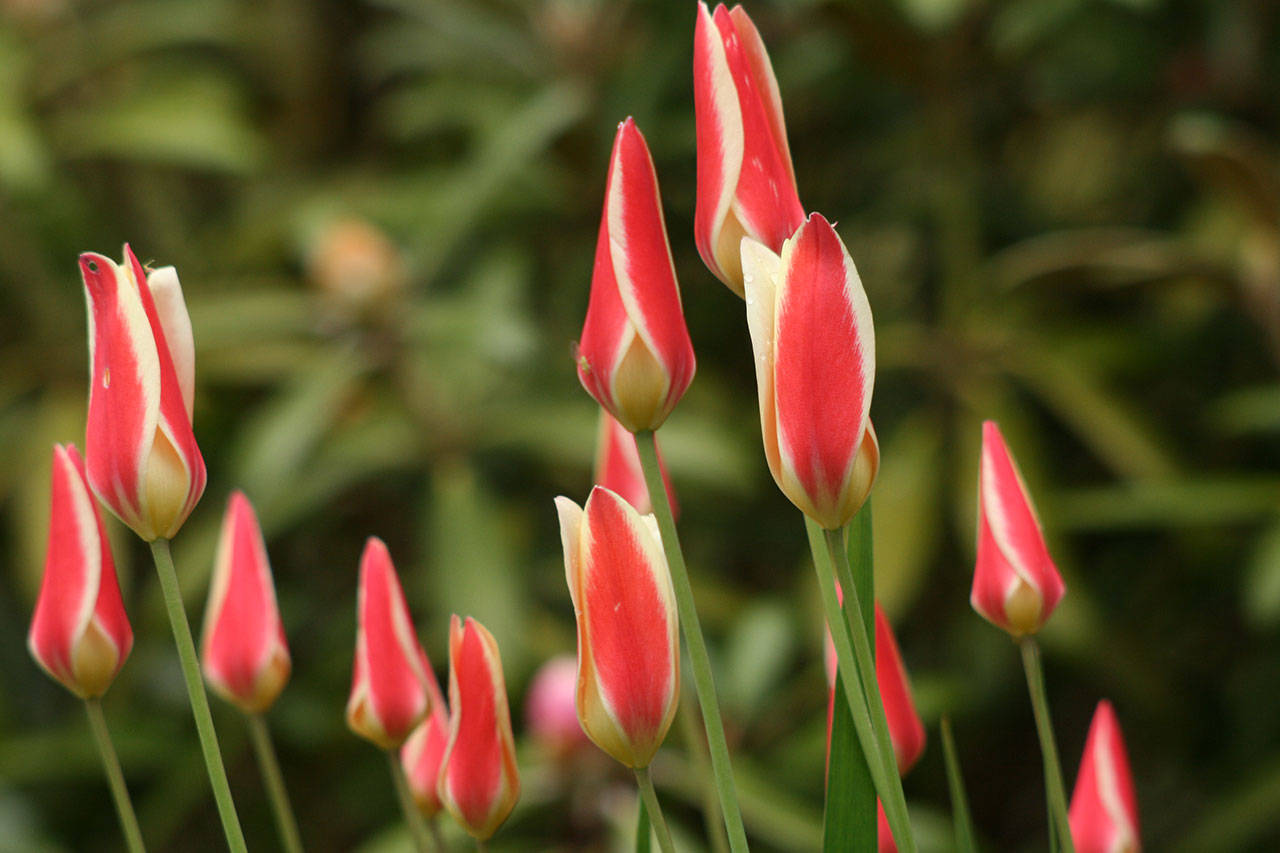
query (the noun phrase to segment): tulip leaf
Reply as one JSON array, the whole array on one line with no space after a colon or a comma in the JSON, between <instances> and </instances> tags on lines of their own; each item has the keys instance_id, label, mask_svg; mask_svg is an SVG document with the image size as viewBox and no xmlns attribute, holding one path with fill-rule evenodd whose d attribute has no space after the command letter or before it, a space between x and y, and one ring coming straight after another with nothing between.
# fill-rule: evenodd
<instances>
[{"instance_id":1,"label":"tulip leaf","mask_svg":"<svg viewBox=\"0 0 1280 853\"><path fill-rule=\"evenodd\" d=\"M828 852L876 849L878 825L874 785L854 731L852 714L844 696L841 676L837 673L836 690L837 700L833 706L824 815L823 850Z\"/></svg>"}]
</instances>

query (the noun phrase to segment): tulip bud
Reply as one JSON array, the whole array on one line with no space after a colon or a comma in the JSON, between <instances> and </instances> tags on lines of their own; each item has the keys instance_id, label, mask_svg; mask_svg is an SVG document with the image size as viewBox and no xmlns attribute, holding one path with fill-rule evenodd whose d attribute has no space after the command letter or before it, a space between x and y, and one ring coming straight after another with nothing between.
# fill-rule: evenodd
<instances>
[{"instance_id":1,"label":"tulip bud","mask_svg":"<svg viewBox=\"0 0 1280 853\"><path fill-rule=\"evenodd\" d=\"M878 824L878 853L897 853L898 849L889 824L881 801L877 798Z\"/></svg>"},{"instance_id":2,"label":"tulip bud","mask_svg":"<svg viewBox=\"0 0 1280 853\"><path fill-rule=\"evenodd\" d=\"M1048 552L1039 520L1019 471L995 421L983 423L983 435L979 493L978 537L976 565L970 603L979 614L1017 639L1040 630L1055 609L1066 588Z\"/></svg>"},{"instance_id":3,"label":"tulip bud","mask_svg":"<svg viewBox=\"0 0 1280 853\"><path fill-rule=\"evenodd\" d=\"M577 681L577 662L573 655L562 655L547 661L534 675L526 699L526 730L555 759L566 757L588 741L578 720L576 705Z\"/></svg>"},{"instance_id":4,"label":"tulip bud","mask_svg":"<svg viewBox=\"0 0 1280 853\"><path fill-rule=\"evenodd\" d=\"M416 637L400 583L385 545L379 538L371 537L367 542L361 561L357 619L357 639L352 688L346 710L347 725L357 734L388 750L400 746L429 709L427 658Z\"/></svg>"},{"instance_id":5,"label":"tulip bud","mask_svg":"<svg viewBox=\"0 0 1280 853\"><path fill-rule=\"evenodd\" d=\"M926 744L926 733L913 701L909 678L893 631L880 605L876 601L875 608L876 633L875 660L877 684L884 707L889 734L900 775L905 775L920 758ZM828 750L830 746L830 728L834 710L837 661L829 629L826 633L825 660L829 690L828 715ZM843 593L837 585L838 596L843 604Z\"/></svg>"},{"instance_id":6,"label":"tulip bud","mask_svg":"<svg viewBox=\"0 0 1280 853\"><path fill-rule=\"evenodd\" d=\"M597 441L594 482L617 493L643 515L652 513L652 505L642 469L634 435L627 430L602 408ZM674 515L678 515L678 506L664 462L659 452L658 461L667 495Z\"/></svg>"},{"instance_id":7,"label":"tulip bud","mask_svg":"<svg viewBox=\"0 0 1280 853\"><path fill-rule=\"evenodd\" d=\"M34 659L47 673L81 698L100 697L110 685L132 649L133 635L124 608L110 549L96 505L90 493L83 462L74 446L55 445L52 472L50 526L44 575L28 636L28 648Z\"/></svg>"},{"instance_id":8,"label":"tulip bud","mask_svg":"<svg viewBox=\"0 0 1280 853\"><path fill-rule=\"evenodd\" d=\"M280 616L270 567L258 520L250 503L241 491L232 494L224 517L214 565L202 639L202 666L206 679L218 694L247 713L254 714L268 710L284 688L291 671L291 661Z\"/></svg>"},{"instance_id":9,"label":"tulip bud","mask_svg":"<svg viewBox=\"0 0 1280 853\"><path fill-rule=\"evenodd\" d=\"M1111 704L1105 700L1099 703L1092 721L1070 806L1069 821L1073 840L1078 853L1139 853L1141 848L1136 798L1129 763L1120 728Z\"/></svg>"},{"instance_id":10,"label":"tulip bud","mask_svg":"<svg viewBox=\"0 0 1280 853\"><path fill-rule=\"evenodd\" d=\"M411 733L401 749L401 760L412 795L419 810L428 818L437 814L442 806L437 789L443 759L449 733L449 715L434 672L428 667L427 672L430 712Z\"/></svg>"},{"instance_id":11,"label":"tulip bud","mask_svg":"<svg viewBox=\"0 0 1280 853\"><path fill-rule=\"evenodd\" d=\"M508 703L499 650L490 632L470 617L463 622L454 614L450 627L450 671L449 700L452 711L449 735L438 783L438 792L441 802L470 835L480 840L489 839L507 818L519 797L520 789Z\"/></svg>"},{"instance_id":12,"label":"tulip bud","mask_svg":"<svg viewBox=\"0 0 1280 853\"><path fill-rule=\"evenodd\" d=\"M579 378L584 388L629 431L653 430L661 426L685 392L695 373L695 359L684 317L663 218L657 180L646 142L630 117L619 126L612 153L587 314L576 355Z\"/></svg>"},{"instance_id":13,"label":"tulip bud","mask_svg":"<svg viewBox=\"0 0 1280 853\"><path fill-rule=\"evenodd\" d=\"M127 245L122 266L95 252L80 255L80 267L88 299L91 360L91 377L85 451L88 480L99 499L143 539L171 538L181 527L203 493L207 472L192 430L192 407L194 387L194 348L190 322L176 272L168 266L147 274Z\"/></svg>"},{"instance_id":14,"label":"tulip bud","mask_svg":"<svg viewBox=\"0 0 1280 853\"><path fill-rule=\"evenodd\" d=\"M656 523L651 515L642 516L616 493L596 486L583 509L565 497L557 498L568 585L575 611L578 637L578 665L577 712L584 732L604 751L628 767L646 768L664 739L674 717L679 695L679 638L674 592Z\"/></svg>"},{"instance_id":15,"label":"tulip bud","mask_svg":"<svg viewBox=\"0 0 1280 853\"><path fill-rule=\"evenodd\" d=\"M777 253L804 220L787 141L781 99L772 66L756 27L740 5L730 10L720 3L712 13L700 2L695 33L693 74L697 143L697 180L695 238L699 252L709 270L741 297L745 294L739 246L745 235Z\"/></svg>"},{"instance_id":16,"label":"tulip bud","mask_svg":"<svg viewBox=\"0 0 1280 853\"><path fill-rule=\"evenodd\" d=\"M838 235L824 217L815 213L783 244L781 256L756 241L743 240L742 251L748 322L755 357L764 450L773 476L783 493L800 509L826 529L840 529L853 518L869 494L879 467L879 448L869 417L875 370L875 339L870 306L853 262Z\"/></svg>"}]
</instances>

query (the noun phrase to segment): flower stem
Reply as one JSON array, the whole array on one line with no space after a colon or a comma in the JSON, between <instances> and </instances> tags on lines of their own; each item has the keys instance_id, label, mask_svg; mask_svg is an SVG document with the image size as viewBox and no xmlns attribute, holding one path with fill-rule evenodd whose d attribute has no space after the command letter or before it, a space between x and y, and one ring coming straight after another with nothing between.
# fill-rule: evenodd
<instances>
[{"instance_id":1,"label":"flower stem","mask_svg":"<svg viewBox=\"0 0 1280 853\"><path fill-rule=\"evenodd\" d=\"M641 431L635 436L644 477L659 528L673 583L679 618L689 653L695 685L703 717L712 764L731 850L735 853L746 853L748 846L735 786L728 748L717 700L713 674L671 508L657 456L656 435L651 431Z\"/></svg>"},{"instance_id":2,"label":"flower stem","mask_svg":"<svg viewBox=\"0 0 1280 853\"><path fill-rule=\"evenodd\" d=\"M1033 637L1028 636L1020 641L1021 651L1043 757L1047 790L1050 807L1051 833L1055 827L1064 853L1075 853L1074 844L1070 831L1064 785L1050 716L1042 664L1038 646Z\"/></svg>"},{"instance_id":3,"label":"flower stem","mask_svg":"<svg viewBox=\"0 0 1280 853\"><path fill-rule=\"evenodd\" d=\"M682 733L690 758L699 777L703 782L702 811L712 853L728 853L728 849L714 776L711 767L705 734L686 682L682 687L683 694L678 713Z\"/></svg>"},{"instance_id":4,"label":"flower stem","mask_svg":"<svg viewBox=\"0 0 1280 853\"><path fill-rule=\"evenodd\" d=\"M239 823L222 759L204 685L202 680L191 630L182 600L168 540L160 537L150 543L175 641L207 771L228 845L232 853L246 853L245 839Z\"/></svg>"},{"instance_id":5,"label":"flower stem","mask_svg":"<svg viewBox=\"0 0 1280 853\"><path fill-rule=\"evenodd\" d=\"M436 816L432 816L427 821L429 831L437 853L445 853L448 847Z\"/></svg>"},{"instance_id":6,"label":"flower stem","mask_svg":"<svg viewBox=\"0 0 1280 853\"><path fill-rule=\"evenodd\" d=\"M662 813L658 799L647 767L634 769L637 784L649 818L651 825L656 833L660 849L665 853L674 853L674 846L669 828Z\"/></svg>"},{"instance_id":7,"label":"flower stem","mask_svg":"<svg viewBox=\"0 0 1280 853\"><path fill-rule=\"evenodd\" d=\"M283 778L268 726L261 714L248 714L247 720L252 742L274 816L283 849L288 853L301 853L302 847L298 825Z\"/></svg>"},{"instance_id":8,"label":"flower stem","mask_svg":"<svg viewBox=\"0 0 1280 853\"><path fill-rule=\"evenodd\" d=\"M144 853L145 846L119 761L108 731L99 698L87 698L85 704L90 726L102 761L128 850L132 853Z\"/></svg>"},{"instance_id":9,"label":"flower stem","mask_svg":"<svg viewBox=\"0 0 1280 853\"><path fill-rule=\"evenodd\" d=\"M394 782L400 807L411 834L415 849L420 853L427 853L431 848L430 836L424 818L418 810L414 800L397 751L393 749L387 751L391 772Z\"/></svg>"},{"instance_id":10,"label":"flower stem","mask_svg":"<svg viewBox=\"0 0 1280 853\"><path fill-rule=\"evenodd\" d=\"M877 707L882 718L883 708L875 678L874 660L861 611L861 601L854 583L846 584L844 614L836 594L834 566L839 548L831 548L832 540L818 524L806 516L806 526L828 625L831 633L844 689L853 717L856 733L895 840L902 850L913 853L916 849L896 764L885 728L884 745L876 734L871 707ZM851 630L847 620L850 613L856 614L859 624Z\"/></svg>"},{"instance_id":11,"label":"flower stem","mask_svg":"<svg viewBox=\"0 0 1280 853\"><path fill-rule=\"evenodd\" d=\"M949 717L944 715L941 719L941 735L952 808L957 853L976 853L976 846L967 796L952 733Z\"/></svg>"}]
</instances>

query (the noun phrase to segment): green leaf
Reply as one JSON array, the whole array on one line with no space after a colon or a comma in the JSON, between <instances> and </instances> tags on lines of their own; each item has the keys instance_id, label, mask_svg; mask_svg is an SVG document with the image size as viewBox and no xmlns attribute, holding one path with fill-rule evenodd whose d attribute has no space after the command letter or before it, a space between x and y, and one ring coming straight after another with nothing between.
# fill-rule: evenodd
<instances>
[{"instance_id":1,"label":"green leaf","mask_svg":"<svg viewBox=\"0 0 1280 853\"><path fill-rule=\"evenodd\" d=\"M877 850L877 801L871 776L854 732L852 714L846 701L835 701L832 723L824 817L823 851ZM843 698L841 678L837 675L836 696Z\"/></svg>"},{"instance_id":2,"label":"green leaf","mask_svg":"<svg viewBox=\"0 0 1280 853\"><path fill-rule=\"evenodd\" d=\"M941 718L941 733L952 807L957 853L976 853L977 848L975 842L967 795L951 729L950 720L946 715Z\"/></svg>"}]
</instances>

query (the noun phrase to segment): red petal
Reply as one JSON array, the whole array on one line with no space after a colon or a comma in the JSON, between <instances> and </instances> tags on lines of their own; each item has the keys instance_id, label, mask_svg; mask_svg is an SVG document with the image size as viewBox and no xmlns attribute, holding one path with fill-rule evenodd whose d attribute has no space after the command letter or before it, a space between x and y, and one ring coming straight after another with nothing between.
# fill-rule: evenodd
<instances>
[{"instance_id":1,"label":"red petal","mask_svg":"<svg viewBox=\"0 0 1280 853\"><path fill-rule=\"evenodd\" d=\"M1072 835L1078 853L1110 853L1121 850L1138 850L1139 826L1136 799L1130 766L1119 725L1111 704L1105 700L1099 703L1091 725L1072 798L1069 816Z\"/></svg>"},{"instance_id":2,"label":"red petal","mask_svg":"<svg viewBox=\"0 0 1280 853\"><path fill-rule=\"evenodd\" d=\"M918 760L924 749L926 738L925 730L915 708L907 675L896 639L878 601L875 606L876 630L876 644L875 649L877 681L900 774L905 774Z\"/></svg>"}]
</instances>

